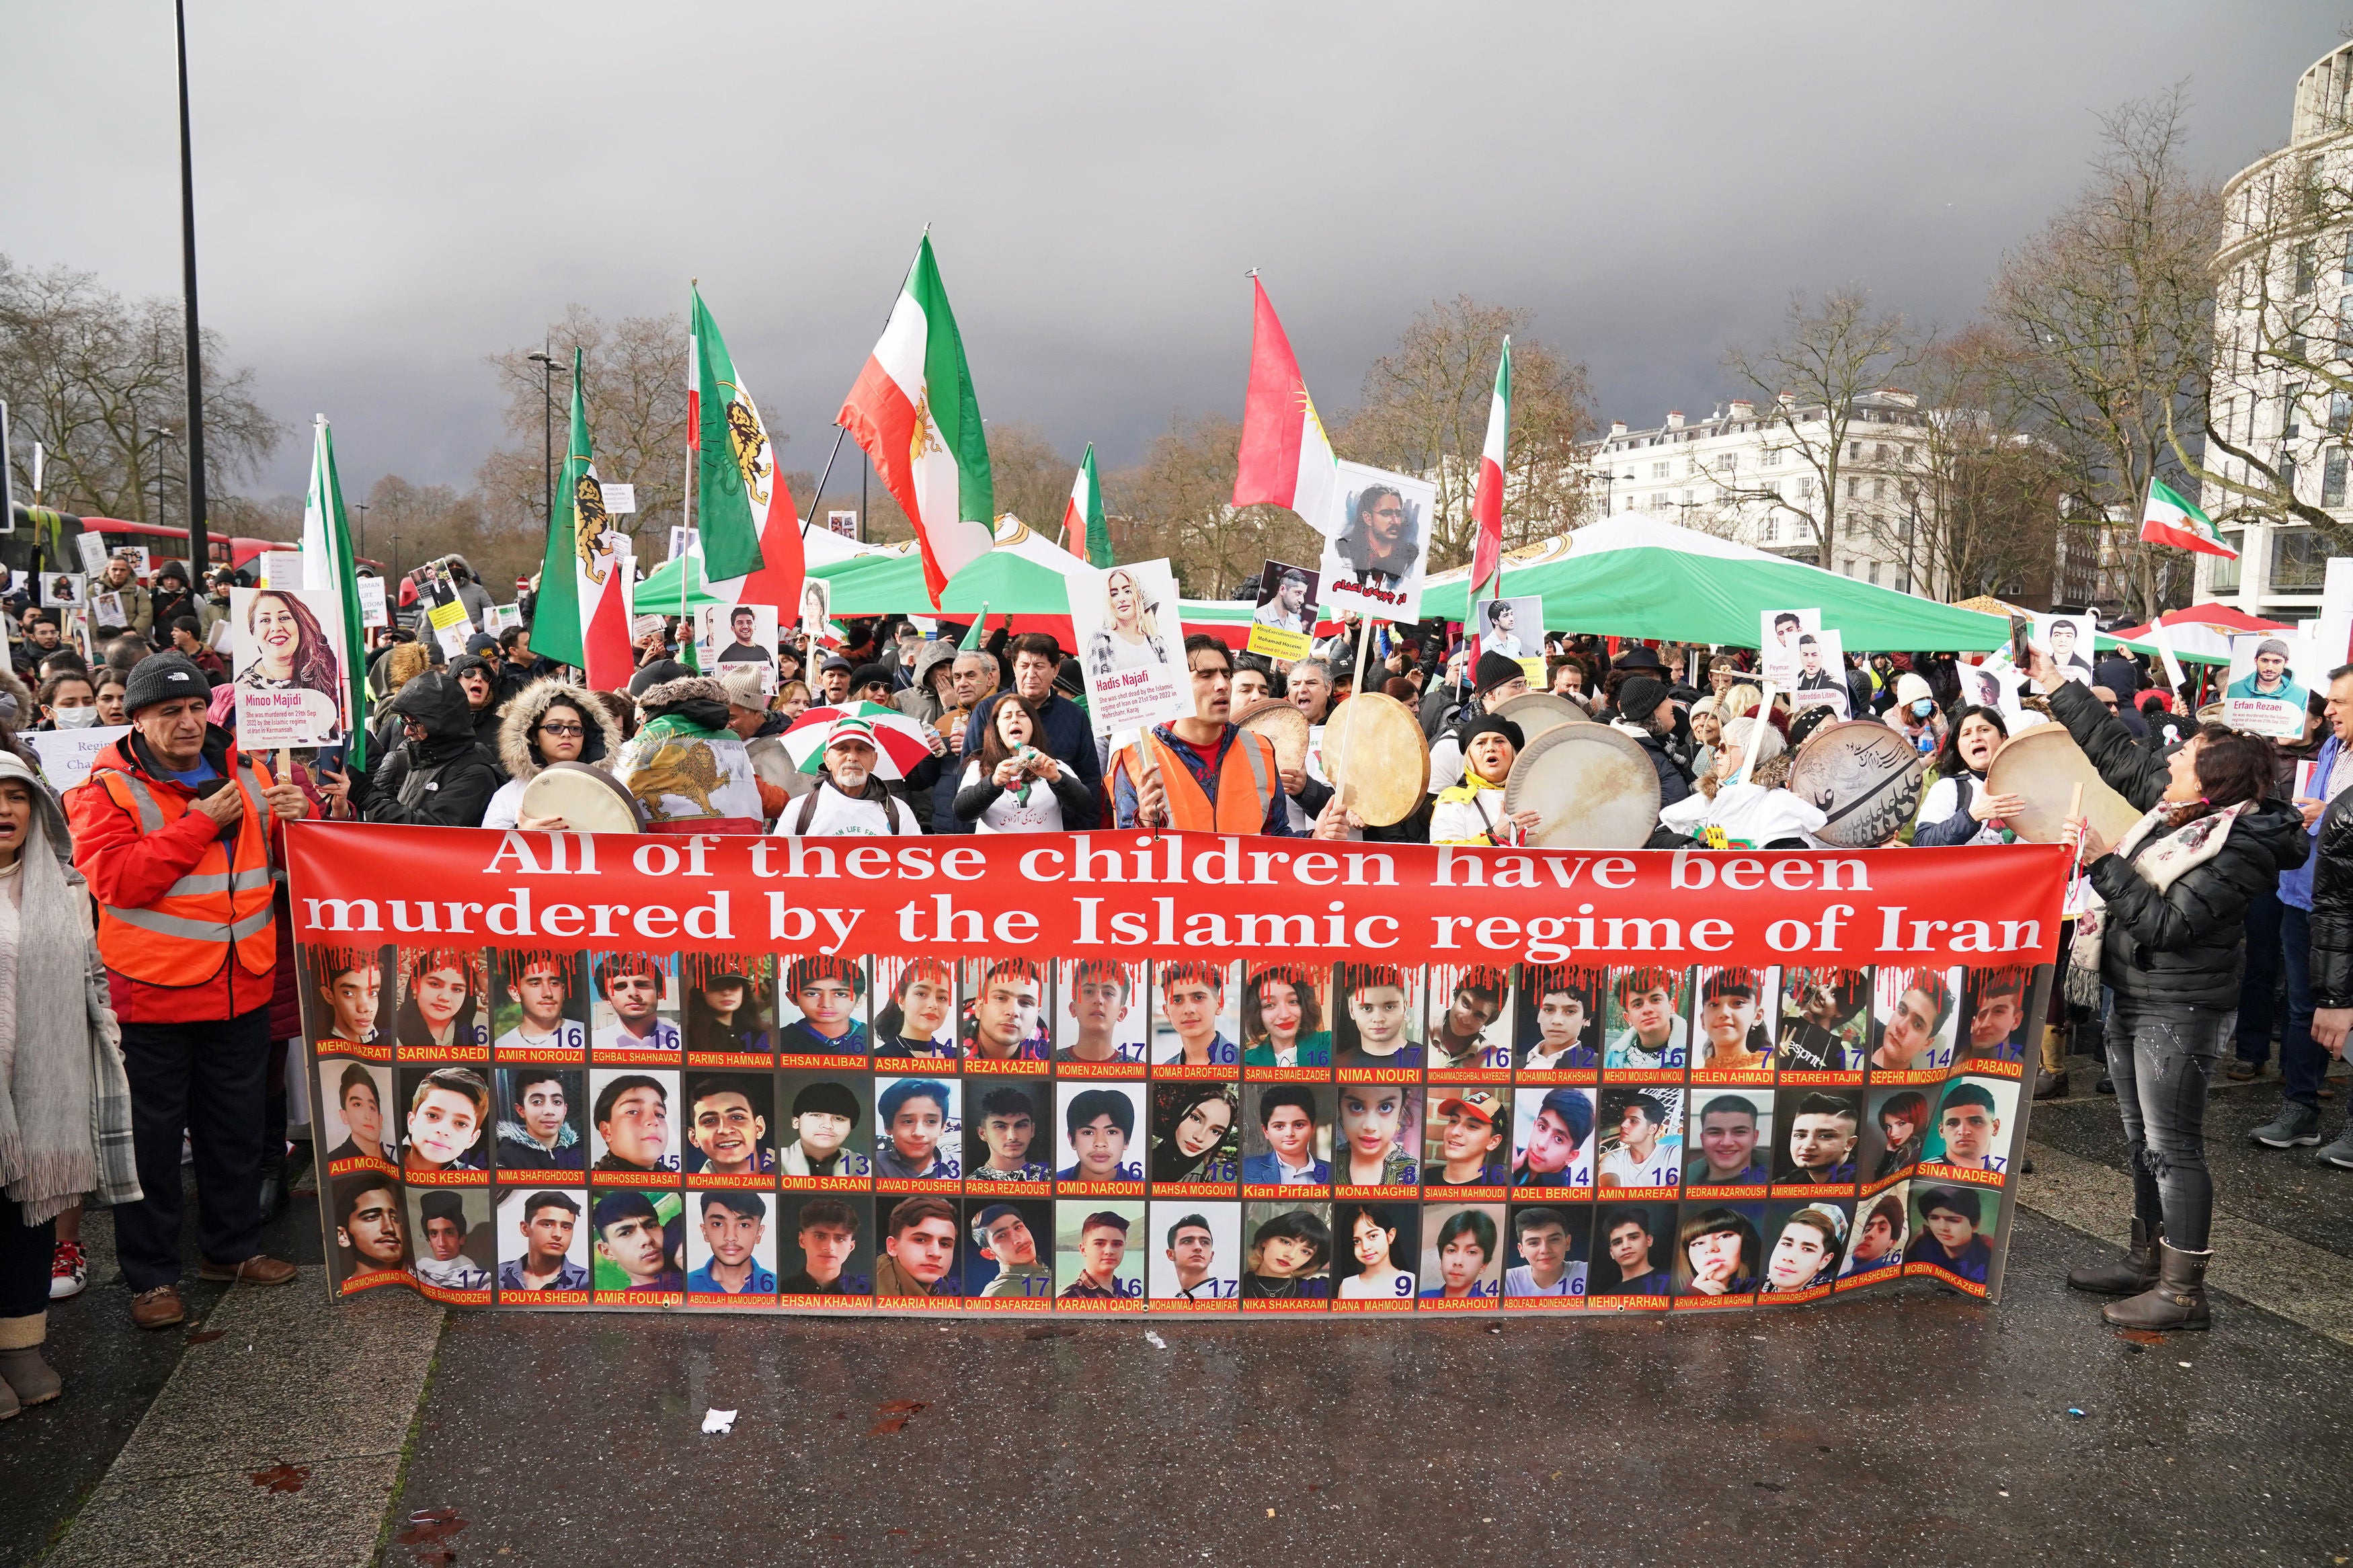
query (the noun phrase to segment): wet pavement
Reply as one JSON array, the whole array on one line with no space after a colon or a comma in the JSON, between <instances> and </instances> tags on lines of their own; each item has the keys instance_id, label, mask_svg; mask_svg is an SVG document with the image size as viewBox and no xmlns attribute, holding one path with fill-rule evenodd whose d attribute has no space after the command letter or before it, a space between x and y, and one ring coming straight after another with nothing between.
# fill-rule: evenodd
<instances>
[{"instance_id":1,"label":"wet pavement","mask_svg":"<svg viewBox=\"0 0 2353 1568\"><path fill-rule=\"evenodd\" d=\"M2097 1245L2031 1215L2020 1223L2005 1304L1991 1309L1930 1287L1787 1315L1492 1322L1103 1323L1041 1339L1015 1323L711 1323L629 1317L576 1325L516 1317L453 1316L444 1337L400 1511L455 1509L463 1562L632 1564L698 1556L818 1563L1440 1562L1686 1563L1702 1557L1882 1565L1890 1562L2329 1563L2353 1538L2340 1435L2353 1420L2353 1352L2265 1314L2223 1306L2221 1332L2150 1345L2121 1340L2060 1279ZM741 1411L728 1436L700 1435L709 1406ZM892 1401L921 1402L899 1431L879 1431Z\"/></svg>"},{"instance_id":2,"label":"wet pavement","mask_svg":"<svg viewBox=\"0 0 2353 1568\"><path fill-rule=\"evenodd\" d=\"M92 1217L92 1289L52 1313L52 1355L69 1376L68 1398L0 1427L0 1564L91 1563L546 1563L578 1568L681 1561L1031 1563L1333 1561L1678 1563L1724 1554L1828 1563L1991 1563L2027 1554L2096 1563L2322 1563L2353 1554L2344 1432L2353 1428L2353 1352L2342 1329L2219 1300L2219 1332L2143 1344L2108 1331L2063 1273L2104 1244L2024 1210L2016 1221L2005 1301L1989 1308L1925 1284L1799 1312L1563 1321L841 1321L438 1312L387 1300L330 1308L316 1277L240 1302L189 1281L190 1308L236 1331L227 1341L132 1331L103 1215ZM2245 1231L2336 1268L2353 1253L2353 1178L2244 1142L2277 1102L2277 1080L2217 1088L2208 1141L2221 1205ZM2122 1145L2114 1108L2077 1064L2078 1098L2035 1108L2031 1134L2052 1155L2022 1196L2093 1230L2116 1231ZM303 1199L269 1235L277 1255L320 1261L315 1210ZM245 1472L283 1456L310 1471L301 1495L273 1494ZM2247 1248L2271 1301L2295 1301L2296 1271ZM712 1406L741 1412L727 1436L700 1433Z\"/></svg>"},{"instance_id":3,"label":"wet pavement","mask_svg":"<svg viewBox=\"0 0 2353 1568\"><path fill-rule=\"evenodd\" d=\"M131 1291L120 1274L113 1249L111 1215L100 1209L85 1216L82 1240L90 1258L89 1286L80 1296L50 1306L45 1355L69 1381L66 1396L0 1426L0 1568L38 1561L131 1439L189 1348L189 1335L206 1333L203 1322L232 1288L198 1280L195 1230L195 1199L191 1183L185 1210L185 1273L180 1285L189 1321L176 1330L144 1331L129 1322ZM303 1265L324 1262L314 1195L301 1194L263 1232L264 1251Z\"/></svg>"},{"instance_id":4,"label":"wet pavement","mask_svg":"<svg viewBox=\"0 0 2353 1568\"><path fill-rule=\"evenodd\" d=\"M2219 1207L2318 1247L2353 1258L2353 1173L2317 1165L2309 1148L2281 1152L2255 1145L2248 1133L2278 1114L2282 1088L2276 1072L2248 1084L2231 1084L2218 1075L2210 1100L2205 1142ZM2113 1098L2091 1092L2097 1072L2083 1058L2071 1075L2076 1092L2068 1100L2035 1104L2029 1125L2032 1138L2088 1160L2125 1169L2125 1137ZM2343 1064L2334 1064L2327 1085L2336 1095L2320 1108L2323 1142L2337 1134L2353 1102L2353 1080Z\"/></svg>"}]
</instances>

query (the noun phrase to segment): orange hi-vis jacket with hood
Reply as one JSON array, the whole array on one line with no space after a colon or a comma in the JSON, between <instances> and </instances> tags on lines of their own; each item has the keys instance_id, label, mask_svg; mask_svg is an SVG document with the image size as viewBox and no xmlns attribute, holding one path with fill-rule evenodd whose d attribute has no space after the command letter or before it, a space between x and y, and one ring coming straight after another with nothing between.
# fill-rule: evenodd
<instances>
[{"instance_id":1,"label":"orange hi-vis jacket with hood","mask_svg":"<svg viewBox=\"0 0 2353 1568\"><path fill-rule=\"evenodd\" d=\"M278 958L272 901L273 837L282 850L282 829L263 809L261 795L272 782L261 764L240 753L223 730L209 730L201 755L213 773L241 795L241 812L233 827L221 827L193 805L202 786L183 784L157 761L135 731L99 753L88 781L65 795L73 830L76 860L99 904L97 934L118 1014L124 1022L223 1021L271 1002Z\"/></svg>"}]
</instances>

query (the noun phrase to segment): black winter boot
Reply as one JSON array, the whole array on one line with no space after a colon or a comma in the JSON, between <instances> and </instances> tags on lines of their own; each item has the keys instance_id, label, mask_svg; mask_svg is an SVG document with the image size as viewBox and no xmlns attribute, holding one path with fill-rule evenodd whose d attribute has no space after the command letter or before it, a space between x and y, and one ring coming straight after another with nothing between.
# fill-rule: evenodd
<instances>
[{"instance_id":1,"label":"black winter boot","mask_svg":"<svg viewBox=\"0 0 2353 1568\"><path fill-rule=\"evenodd\" d=\"M2183 1252L2159 1241L2159 1278L2155 1289L2102 1309L2104 1321L2117 1328L2161 1331L2203 1331L2211 1328L2211 1314L2203 1283L2211 1251Z\"/></svg>"},{"instance_id":2,"label":"black winter boot","mask_svg":"<svg viewBox=\"0 0 2353 1568\"><path fill-rule=\"evenodd\" d=\"M2071 1270L2066 1280L2071 1288L2096 1294L2115 1296L2135 1296L2156 1286L2160 1272L2157 1254L2159 1234L2157 1228L2136 1217L2131 1222L2132 1245L2124 1259L2082 1266Z\"/></svg>"}]
</instances>

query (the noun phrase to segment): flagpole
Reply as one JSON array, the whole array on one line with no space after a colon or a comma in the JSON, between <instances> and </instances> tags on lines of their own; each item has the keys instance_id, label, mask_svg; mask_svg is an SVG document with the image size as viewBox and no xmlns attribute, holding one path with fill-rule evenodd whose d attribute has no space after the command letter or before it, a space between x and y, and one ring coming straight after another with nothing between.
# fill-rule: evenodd
<instances>
[{"instance_id":1,"label":"flagpole","mask_svg":"<svg viewBox=\"0 0 2353 1568\"><path fill-rule=\"evenodd\" d=\"M847 427L838 424L836 440L818 482L815 493L811 499L809 513L802 520L801 537L805 542L809 526L813 520L815 508L822 504L825 486L847 433ZM864 526L861 503L860 529L862 533Z\"/></svg>"},{"instance_id":2,"label":"flagpole","mask_svg":"<svg viewBox=\"0 0 2353 1568\"><path fill-rule=\"evenodd\" d=\"M692 627L688 616L686 579L691 553L692 532L691 511L694 481L698 460L700 432L694 426L695 421L690 421L688 456L681 504L682 521L679 565L679 615L686 647L691 647ZM689 383L699 385L699 367L696 362L699 346L694 331L696 307L699 302L699 277L691 279ZM700 664L690 656L689 666L701 674ZM698 421L702 413L698 398L695 411Z\"/></svg>"}]
</instances>

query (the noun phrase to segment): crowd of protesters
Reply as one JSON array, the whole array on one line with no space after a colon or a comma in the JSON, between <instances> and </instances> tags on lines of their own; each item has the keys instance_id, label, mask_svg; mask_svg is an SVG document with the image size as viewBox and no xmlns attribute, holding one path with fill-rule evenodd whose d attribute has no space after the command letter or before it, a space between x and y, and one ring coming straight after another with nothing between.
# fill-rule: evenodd
<instances>
[{"instance_id":1,"label":"crowd of protesters","mask_svg":"<svg viewBox=\"0 0 2353 1568\"><path fill-rule=\"evenodd\" d=\"M533 652L528 623L443 648L403 584L393 625L370 634L365 766L301 754L288 777L238 747L216 627L242 574L216 573L196 592L178 562L142 583L121 559L104 575L125 624L67 628L11 582L0 593L16 633L0 694L0 1419L60 1389L41 1354L47 1305L84 1289L81 1205L111 1205L133 1322L152 1330L182 1323L183 1164L193 1164L200 1277L266 1287L297 1273L260 1249L262 1226L287 1201L288 1056L300 1036L282 870L284 825L307 818L464 827L564 828L529 805L529 784L554 763L598 765L622 782L660 744L708 749L720 784L704 799L631 787L647 816L723 818L737 830L797 835L1002 833L1130 827L1472 845L1525 844L1545 828L1538 813L1507 808L1505 787L1528 736L1502 709L1531 688L1529 664L1466 644L1445 624L1344 632L1279 665L1198 634L1184 640L1190 712L1137 733L1099 737L1088 717L1079 662L1050 635L881 618L781 638L772 670L697 671L677 621L643 630L626 689L597 691ZM1887 842L1937 847L2007 843L2022 801L1988 787L1989 765L2022 723L2063 724L2109 783L2147 815L2120 845L2073 826L2100 909L2071 927L2073 984L2053 985L2036 1099L2068 1093L2068 1032L2097 1018L2134 1163L2134 1247L2123 1261L2075 1270L2077 1287L2121 1296L2111 1320L2151 1328L2202 1327L2211 1191L2201 1145L2206 1082L2227 1050L2232 1079L2264 1071L2277 1020L2284 1105L2255 1140L2276 1149L2319 1144L2327 1061L2353 1028L2353 667L2336 672L2302 742L2288 746L2228 730L2152 684L2141 661L2113 653L2084 686L2037 658L2027 695L2009 712L1967 701L1955 655L1881 652L1848 659L1843 710L1894 728L1928 763L1920 809ZM1555 635L1545 639L1541 686L1624 735L1655 771L1662 810L1650 846L1812 847L1825 814L1787 787L1796 755L1834 712L1767 696L1750 651ZM1400 822L1367 825L1324 775L1322 728L1356 692L1363 685L1409 708L1429 747L1429 795ZM80 781L53 789L24 734L123 726ZM1309 722L1307 756L1289 767L1236 714L1263 700L1291 703ZM479 625L492 597L461 559L437 563ZM2353 1129L2319 1155L2353 1170ZM2296 761L2317 763L2306 797L2289 788Z\"/></svg>"}]
</instances>

